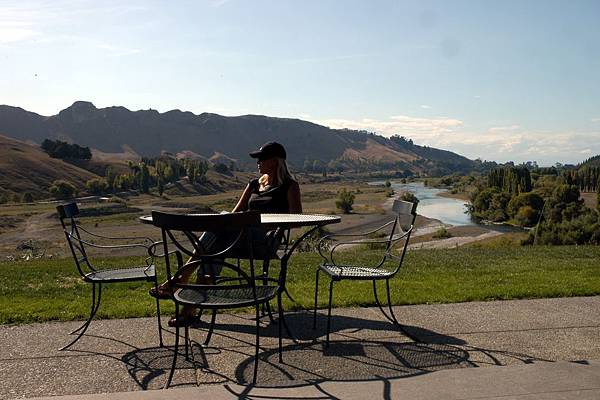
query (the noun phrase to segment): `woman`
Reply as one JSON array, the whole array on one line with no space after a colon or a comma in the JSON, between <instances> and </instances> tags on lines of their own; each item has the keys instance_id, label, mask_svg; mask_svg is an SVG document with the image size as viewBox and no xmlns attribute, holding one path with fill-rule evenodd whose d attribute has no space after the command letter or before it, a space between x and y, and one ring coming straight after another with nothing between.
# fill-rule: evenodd
<instances>
[{"instance_id":1,"label":"woman","mask_svg":"<svg viewBox=\"0 0 600 400\"><path fill-rule=\"evenodd\" d=\"M258 169L261 177L251 180L243 192L233 212L252 210L268 213L302 213L299 185L290 174L286 161L286 152L283 146L276 142L270 142L265 144L257 151L250 153L250 156L257 159Z\"/></svg>"},{"instance_id":2,"label":"woman","mask_svg":"<svg viewBox=\"0 0 600 400\"><path fill-rule=\"evenodd\" d=\"M253 211L259 211L265 213L302 213L302 208L299 184L290 173L286 161L286 152L284 147L276 142L267 142L259 150L249 153L251 157L257 159L258 170L261 176L249 182L232 212ZM227 239L223 240L211 233L204 233L200 239L201 247L208 250L220 247ZM178 321L173 317L169 322L169 326L176 326L176 324L189 324L195 320L195 309L191 307L184 307L182 320ZM149 291L152 296L162 298L170 298L171 294L169 286L164 282L157 291L153 288ZM192 270L183 269L183 273L174 278L184 282L189 280ZM198 283L211 281L208 277L200 275L198 279ZM215 268L215 274L221 272Z\"/></svg>"}]
</instances>

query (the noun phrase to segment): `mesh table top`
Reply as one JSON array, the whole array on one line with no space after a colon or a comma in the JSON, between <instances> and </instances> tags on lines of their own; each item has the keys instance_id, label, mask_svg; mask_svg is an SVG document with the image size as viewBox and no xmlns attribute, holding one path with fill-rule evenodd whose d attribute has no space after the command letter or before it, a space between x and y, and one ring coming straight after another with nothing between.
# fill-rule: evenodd
<instances>
[{"instance_id":1,"label":"mesh table top","mask_svg":"<svg viewBox=\"0 0 600 400\"><path fill-rule=\"evenodd\" d=\"M289 228L309 226L322 226L330 224L339 223L342 218L336 215L316 214L282 214L266 213L261 215L261 224L268 227L278 227ZM141 222L152 224L152 216L147 215L139 218ZM190 216L195 215L203 215L201 214L189 214Z\"/></svg>"}]
</instances>

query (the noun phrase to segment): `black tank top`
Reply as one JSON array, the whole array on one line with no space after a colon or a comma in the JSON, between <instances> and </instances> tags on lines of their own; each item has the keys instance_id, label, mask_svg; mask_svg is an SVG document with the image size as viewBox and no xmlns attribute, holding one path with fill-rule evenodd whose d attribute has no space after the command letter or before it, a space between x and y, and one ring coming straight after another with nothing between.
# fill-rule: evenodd
<instances>
[{"instance_id":1,"label":"black tank top","mask_svg":"<svg viewBox=\"0 0 600 400\"><path fill-rule=\"evenodd\" d=\"M254 211L259 211L263 213L289 213L288 190L293 181L288 178L281 185L277 186L269 187L265 190L261 191L259 189L259 183L258 179L254 179L249 182L251 193L248 205L248 209Z\"/></svg>"}]
</instances>

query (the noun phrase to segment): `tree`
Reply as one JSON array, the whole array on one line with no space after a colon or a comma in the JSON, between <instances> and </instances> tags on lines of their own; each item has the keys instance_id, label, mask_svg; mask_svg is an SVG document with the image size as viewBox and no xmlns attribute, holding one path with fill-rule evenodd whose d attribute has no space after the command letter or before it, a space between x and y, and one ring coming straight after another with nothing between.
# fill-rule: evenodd
<instances>
[{"instance_id":1,"label":"tree","mask_svg":"<svg viewBox=\"0 0 600 400\"><path fill-rule=\"evenodd\" d=\"M231 173L227 165L222 163L216 163L214 166L214 170L219 173L223 174L230 175Z\"/></svg>"},{"instance_id":2,"label":"tree","mask_svg":"<svg viewBox=\"0 0 600 400\"><path fill-rule=\"evenodd\" d=\"M141 164L140 162L139 182L139 186L142 193L147 193L149 192L150 182L150 175L149 170L146 164L142 162Z\"/></svg>"},{"instance_id":3,"label":"tree","mask_svg":"<svg viewBox=\"0 0 600 400\"><path fill-rule=\"evenodd\" d=\"M22 202L25 203L29 203L33 202L33 195L29 192L25 192L22 197Z\"/></svg>"},{"instance_id":4,"label":"tree","mask_svg":"<svg viewBox=\"0 0 600 400\"><path fill-rule=\"evenodd\" d=\"M106 184L109 191L114 191L115 189L115 183L116 175L114 172L113 168L109 166L106 170L105 175Z\"/></svg>"},{"instance_id":5,"label":"tree","mask_svg":"<svg viewBox=\"0 0 600 400\"><path fill-rule=\"evenodd\" d=\"M92 158L92 155L89 147L83 147L76 144L71 144L58 140L54 141L46 139L41 143L41 148L53 158L58 158L63 159L67 158L76 159L86 159L88 160Z\"/></svg>"},{"instance_id":6,"label":"tree","mask_svg":"<svg viewBox=\"0 0 600 400\"><path fill-rule=\"evenodd\" d=\"M352 192L348 191L345 188L337 193L336 207L341 210L345 214L349 214L353 208L352 207L354 203L355 196Z\"/></svg>"},{"instance_id":7,"label":"tree","mask_svg":"<svg viewBox=\"0 0 600 400\"><path fill-rule=\"evenodd\" d=\"M157 189L160 197L161 196L162 196L164 192L164 186L163 179L161 175L158 175L157 184Z\"/></svg>"},{"instance_id":8,"label":"tree","mask_svg":"<svg viewBox=\"0 0 600 400\"><path fill-rule=\"evenodd\" d=\"M85 185L87 190L90 194L98 195L103 194L107 190L108 186L105 179L99 178L94 178L89 180L88 180Z\"/></svg>"},{"instance_id":9,"label":"tree","mask_svg":"<svg viewBox=\"0 0 600 400\"><path fill-rule=\"evenodd\" d=\"M57 199L69 199L75 196L78 192L75 186L71 183L67 181L63 180L55 180L49 189L50 193Z\"/></svg>"}]
</instances>

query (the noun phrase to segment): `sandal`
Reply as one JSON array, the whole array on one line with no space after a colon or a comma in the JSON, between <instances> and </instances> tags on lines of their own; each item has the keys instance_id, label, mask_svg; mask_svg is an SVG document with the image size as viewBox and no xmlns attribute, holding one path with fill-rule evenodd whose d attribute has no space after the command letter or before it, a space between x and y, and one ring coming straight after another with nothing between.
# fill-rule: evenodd
<instances>
[{"instance_id":1,"label":"sandal","mask_svg":"<svg viewBox=\"0 0 600 400\"><path fill-rule=\"evenodd\" d=\"M168 287L166 286L160 285L157 287L153 287L149 289L149 295L156 298L161 299L171 299L173 295L173 294L172 290Z\"/></svg>"},{"instance_id":2,"label":"sandal","mask_svg":"<svg viewBox=\"0 0 600 400\"><path fill-rule=\"evenodd\" d=\"M177 327L177 326L181 327L190 326L200 321L200 318L196 315L190 315L188 316L180 316L178 320L174 317L172 317L168 322L168 326L171 327Z\"/></svg>"}]
</instances>

